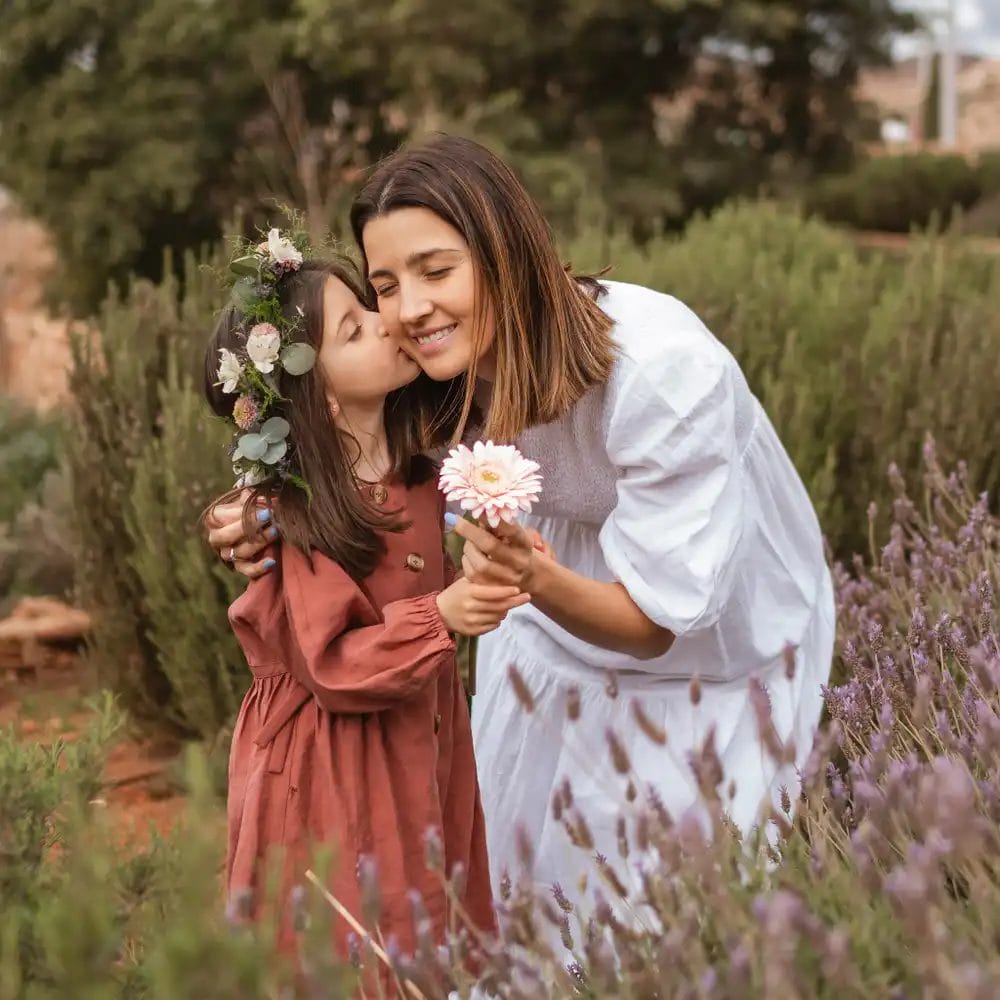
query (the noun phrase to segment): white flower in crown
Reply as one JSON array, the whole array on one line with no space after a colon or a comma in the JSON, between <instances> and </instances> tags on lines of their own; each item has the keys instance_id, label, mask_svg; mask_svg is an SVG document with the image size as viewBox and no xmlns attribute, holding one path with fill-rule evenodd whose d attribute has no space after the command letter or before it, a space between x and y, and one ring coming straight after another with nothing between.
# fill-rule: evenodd
<instances>
[{"instance_id":1,"label":"white flower in crown","mask_svg":"<svg viewBox=\"0 0 1000 1000\"><path fill-rule=\"evenodd\" d=\"M462 509L477 519L485 518L491 527L497 528L502 520L511 524L518 511L529 512L541 491L541 478L538 464L524 458L514 446L475 442L471 450L463 444L452 450L442 464L439 482L440 488L449 501L458 502Z\"/></svg>"},{"instance_id":2,"label":"white flower in crown","mask_svg":"<svg viewBox=\"0 0 1000 1000\"><path fill-rule=\"evenodd\" d=\"M273 261L281 265L287 270L297 270L303 261L303 256L290 240L280 235L280 231L276 228L271 228L268 234L267 249Z\"/></svg>"},{"instance_id":3,"label":"white flower in crown","mask_svg":"<svg viewBox=\"0 0 1000 1000\"><path fill-rule=\"evenodd\" d=\"M219 349L220 365L217 374L218 381L216 385L221 385L224 393L230 394L236 391L237 384L243 372L243 368L236 354L226 348Z\"/></svg>"},{"instance_id":4,"label":"white flower in crown","mask_svg":"<svg viewBox=\"0 0 1000 1000\"><path fill-rule=\"evenodd\" d=\"M258 466L253 466L245 472L241 473L239 467L234 464L233 471L238 477L234 483L234 487L241 489L254 487L265 481L269 476L260 470Z\"/></svg>"},{"instance_id":5,"label":"white flower in crown","mask_svg":"<svg viewBox=\"0 0 1000 1000\"><path fill-rule=\"evenodd\" d=\"M278 361L281 343L280 333L274 325L265 322L257 324L250 329L246 343L247 353L257 370L263 374L267 374L273 371L275 363Z\"/></svg>"}]
</instances>

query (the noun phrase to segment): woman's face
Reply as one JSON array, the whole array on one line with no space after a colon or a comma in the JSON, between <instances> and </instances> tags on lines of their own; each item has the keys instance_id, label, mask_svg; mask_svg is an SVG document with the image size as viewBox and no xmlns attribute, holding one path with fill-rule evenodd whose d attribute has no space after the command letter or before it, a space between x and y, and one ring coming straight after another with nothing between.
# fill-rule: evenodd
<instances>
[{"instance_id":1,"label":"woman's face","mask_svg":"<svg viewBox=\"0 0 1000 1000\"><path fill-rule=\"evenodd\" d=\"M406 206L369 221L362 232L362 241L372 287L377 295L379 311L388 332L398 338L403 348L431 378L441 381L451 379L468 370L478 349L477 375L492 378L495 323L491 307L476 313L476 266L467 242L457 230L428 209ZM477 321L483 324L477 346Z\"/></svg>"},{"instance_id":2,"label":"woman's face","mask_svg":"<svg viewBox=\"0 0 1000 1000\"><path fill-rule=\"evenodd\" d=\"M409 356L401 350L398 340L388 335L380 315L366 309L346 284L332 276L327 278L323 291L323 341L317 359L331 395L342 405L377 403L390 392L407 384L419 375L419 368Z\"/></svg>"}]
</instances>

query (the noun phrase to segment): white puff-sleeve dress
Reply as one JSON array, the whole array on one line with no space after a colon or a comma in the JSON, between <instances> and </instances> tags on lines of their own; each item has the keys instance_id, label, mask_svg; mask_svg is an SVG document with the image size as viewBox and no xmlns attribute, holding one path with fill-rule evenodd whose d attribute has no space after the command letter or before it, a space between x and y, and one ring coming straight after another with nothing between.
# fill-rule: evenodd
<instances>
[{"instance_id":1,"label":"white puff-sleeve dress","mask_svg":"<svg viewBox=\"0 0 1000 1000\"><path fill-rule=\"evenodd\" d=\"M591 579L620 582L648 617L677 636L668 654L644 661L580 641L530 605L510 613L499 629L480 640L477 694L473 701L473 727L493 880L519 871L514 829L521 823L535 852L534 879L571 890L594 856L573 847L551 808L552 792L567 776L601 854L616 858L616 823L624 802L625 778L613 771L606 732L616 730L640 783L653 785L675 818L699 803L689 759L711 730L726 774L721 792L733 821L745 831L757 823L762 802L777 799L783 786L795 797L798 769L811 747L830 670L835 628L833 593L819 526L809 497L762 407L750 391L736 361L689 309L672 297L638 286L606 281L601 306L613 319L618 355L610 381L586 394L563 419L527 430L516 442L523 454L541 464L543 495L525 524L538 529L563 565ZM763 750L749 696L749 679L756 676L768 690L776 731L797 748L797 764L780 766ZM535 709L529 714L521 707L507 677L513 663L534 695ZM666 746L654 743L636 726L632 701L668 734ZM796 650L796 670L789 680L783 652L789 644ZM582 705L578 722L566 714L571 689ZM695 675L701 680L701 702L693 705L688 690ZM612 670L617 678L617 699L605 692Z\"/></svg>"}]
</instances>

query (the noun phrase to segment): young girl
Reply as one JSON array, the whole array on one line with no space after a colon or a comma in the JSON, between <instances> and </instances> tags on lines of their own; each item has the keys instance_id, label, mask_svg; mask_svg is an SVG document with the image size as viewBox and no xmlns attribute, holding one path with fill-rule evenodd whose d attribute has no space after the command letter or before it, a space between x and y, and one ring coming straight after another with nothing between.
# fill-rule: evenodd
<instances>
[{"instance_id":1,"label":"young girl","mask_svg":"<svg viewBox=\"0 0 1000 1000\"><path fill-rule=\"evenodd\" d=\"M378 315L361 304L357 276L344 261L299 261L286 243L286 262L262 259L271 281L270 301L252 306L255 319L270 312L274 322L256 322L231 305L218 322L206 359L206 395L215 413L233 420L243 433L234 459L251 472L242 485L273 473L254 487L244 512L250 522L260 495L274 502L262 515L268 537L282 539L268 551L273 571L251 584L228 612L254 678L235 725L229 769L227 889L259 911L268 861L281 857L283 899L302 877L314 846L333 848L329 890L364 924L358 866L373 859L382 895L381 934L396 936L405 951L415 947L409 889L419 890L439 941L449 913L439 876L425 867L425 833L433 828L442 839L445 871L465 866L463 909L484 930L494 926L485 841L466 699L456 670L454 632L479 635L495 628L507 611L527 601L512 587L476 586L452 577L442 543L442 504L431 463L416 451L441 401L440 387L416 378L420 370L386 334ZM293 340L316 350L313 370L295 376L309 347L286 351ZM351 927L337 920L338 948L342 953ZM272 450L261 455L253 443L260 435Z\"/></svg>"}]
</instances>

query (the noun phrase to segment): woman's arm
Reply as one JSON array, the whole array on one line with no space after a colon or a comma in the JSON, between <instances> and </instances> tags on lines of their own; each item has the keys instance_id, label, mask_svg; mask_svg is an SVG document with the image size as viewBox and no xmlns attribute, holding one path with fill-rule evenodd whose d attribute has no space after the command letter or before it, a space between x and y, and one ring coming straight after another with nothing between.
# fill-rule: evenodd
<instances>
[{"instance_id":1,"label":"woman's arm","mask_svg":"<svg viewBox=\"0 0 1000 1000\"><path fill-rule=\"evenodd\" d=\"M461 519L453 529L466 539L463 564L467 578L476 582L517 586L530 595L532 604L571 634L590 644L645 660L663 656L674 642L674 634L650 620L634 602L622 584L596 581L567 569L534 548L531 536L520 526L501 524L496 536L475 524Z\"/></svg>"},{"instance_id":2,"label":"woman's arm","mask_svg":"<svg viewBox=\"0 0 1000 1000\"><path fill-rule=\"evenodd\" d=\"M642 660L657 658L669 651L675 638L673 633L651 621L637 606L621 583L594 581L545 558L533 558L533 570L527 581L533 604L548 617L573 635L593 645L629 655Z\"/></svg>"}]
</instances>

